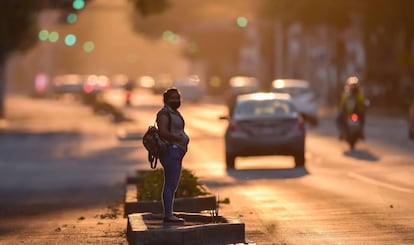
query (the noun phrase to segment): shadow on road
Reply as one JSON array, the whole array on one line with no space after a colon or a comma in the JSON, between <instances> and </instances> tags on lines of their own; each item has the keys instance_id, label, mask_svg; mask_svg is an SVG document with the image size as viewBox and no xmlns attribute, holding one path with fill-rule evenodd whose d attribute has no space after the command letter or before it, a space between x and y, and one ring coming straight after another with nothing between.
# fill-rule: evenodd
<instances>
[{"instance_id":1,"label":"shadow on road","mask_svg":"<svg viewBox=\"0 0 414 245\"><path fill-rule=\"evenodd\" d=\"M245 180L268 179L282 179L297 178L305 176L309 173L306 168L284 168L280 169L254 169L232 170L227 170L227 174L232 177L238 180Z\"/></svg>"},{"instance_id":2,"label":"shadow on road","mask_svg":"<svg viewBox=\"0 0 414 245\"><path fill-rule=\"evenodd\" d=\"M353 149L355 150L349 150L344 152L344 154L345 156L361 160L373 162L376 162L380 160L379 158L368 150L358 150Z\"/></svg>"},{"instance_id":3,"label":"shadow on road","mask_svg":"<svg viewBox=\"0 0 414 245\"><path fill-rule=\"evenodd\" d=\"M129 169L146 163L128 156L137 151L137 147L133 145L120 145L116 147L103 147L85 154L81 150L84 136L77 132L2 132L0 136L0 172L0 220L5 218L20 217L24 215L39 215L58 211L99 206L110 203L123 201L124 187L124 177ZM0 233L4 231L4 227L0 225Z\"/></svg>"}]
</instances>

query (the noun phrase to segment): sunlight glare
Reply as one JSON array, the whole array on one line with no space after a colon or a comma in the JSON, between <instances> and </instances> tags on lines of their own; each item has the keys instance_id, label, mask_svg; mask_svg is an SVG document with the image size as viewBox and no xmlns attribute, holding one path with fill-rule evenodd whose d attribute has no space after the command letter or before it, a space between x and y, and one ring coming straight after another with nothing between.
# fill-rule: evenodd
<instances>
[{"instance_id":1,"label":"sunlight glare","mask_svg":"<svg viewBox=\"0 0 414 245\"><path fill-rule=\"evenodd\" d=\"M280 88L284 87L285 83L283 80L279 79L278 79L274 81L273 82L273 87L276 88Z\"/></svg>"}]
</instances>

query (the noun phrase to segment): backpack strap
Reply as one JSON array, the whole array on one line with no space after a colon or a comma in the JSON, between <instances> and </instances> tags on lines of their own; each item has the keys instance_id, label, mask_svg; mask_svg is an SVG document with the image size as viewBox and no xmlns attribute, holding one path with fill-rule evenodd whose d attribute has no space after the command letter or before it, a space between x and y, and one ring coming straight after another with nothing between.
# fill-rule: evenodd
<instances>
[{"instance_id":1,"label":"backpack strap","mask_svg":"<svg viewBox=\"0 0 414 245\"><path fill-rule=\"evenodd\" d=\"M152 169L156 169L157 166L158 158L154 157L149 151L148 153L148 161L150 162L150 166Z\"/></svg>"},{"instance_id":2,"label":"backpack strap","mask_svg":"<svg viewBox=\"0 0 414 245\"><path fill-rule=\"evenodd\" d=\"M168 126L169 131L171 131L171 123L172 125L171 119L171 115L169 110L165 107L164 107L158 112L157 117L158 119L158 115L162 114L166 114L167 115L169 119Z\"/></svg>"},{"instance_id":3,"label":"backpack strap","mask_svg":"<svg viewBox=\"0 0 414 245\"><path fill-rule=\"evenodd\" d=\"M150 166L152 169L156 169L157 165L159 159L151 154L152 153L148 152L148 161L150 162ZM165 108L165 112L168 116L169 120L168 126L170 132L171 130L171 117L170 112L166 109ZM157 123L155 119L154 125L155 127ZM164 110L163 108L162 110Z\"/></svg>"}]
</instances>

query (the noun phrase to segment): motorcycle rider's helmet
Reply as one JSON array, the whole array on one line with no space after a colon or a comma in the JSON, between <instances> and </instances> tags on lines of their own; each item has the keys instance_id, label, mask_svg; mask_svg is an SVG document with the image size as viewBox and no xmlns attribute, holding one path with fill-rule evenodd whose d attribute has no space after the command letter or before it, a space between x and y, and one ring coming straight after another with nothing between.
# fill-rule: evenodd
<instances>
[{"instance_id":1,"label":"motorcycle rider's helmet","mask_svg":"<svg viewBox=\"0 0 414 245\"><path fill-rule=\"evenodd\" d=\"M359 89L360 85L358 77L354 76L351 76L347 78L346 83L346 90L349 91L354 94L359 92Z\"/></svg>"}]
</instances>

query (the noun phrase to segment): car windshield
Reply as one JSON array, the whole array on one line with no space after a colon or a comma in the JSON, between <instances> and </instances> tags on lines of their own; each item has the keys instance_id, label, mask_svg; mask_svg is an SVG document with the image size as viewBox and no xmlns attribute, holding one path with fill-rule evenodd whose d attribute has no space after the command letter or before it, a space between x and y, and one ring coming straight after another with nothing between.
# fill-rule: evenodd
<instances>
[{"instance_id":1,"label":"car windshield","mask_svg":"<svg viewBox=\"0 0 414 245\"><path fill-rule=\"evenodd\" d=\"M281 100L247 100L243 101L240 101L236 106L233 117L236 119L240 119L260 117L289 117L296 116L296 110L292 106L292 105L285 101Z\"/></svg>"},{"instance_id":2,"label":"car windshield","mask_svg":"<svg viewBox=\"0 0 414 245\"><path fill-rule=\"evenodd\" d=\"M253 85L249 85L251 86L244 86L236 87L232 87L231 90L233 94L241 94L255 92L259 90L257 86Z\"/></svg>"},{"instance_id":3,"label":"car windshield","mask_svg":"<svg viewBox=\"0 0 414 245\"><path fill-rule=\"evenodd\" d=\"M283 93L287 93L294 97L305 93L311 92L311 90L310 88L302 87L283 87L281 88L273 88L273 92Z\"/></svg>"}]
</instances>

